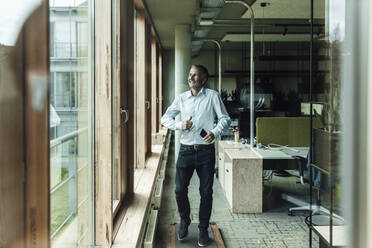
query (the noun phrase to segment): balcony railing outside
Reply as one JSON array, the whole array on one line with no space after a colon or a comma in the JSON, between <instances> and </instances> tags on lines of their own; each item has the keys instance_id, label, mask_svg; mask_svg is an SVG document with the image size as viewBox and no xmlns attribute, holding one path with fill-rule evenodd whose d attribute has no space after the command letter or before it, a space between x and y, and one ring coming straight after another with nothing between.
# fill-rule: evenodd
<instances>
[{"instance_id":1,"label":"balcony railing outside","mask_svg":"<svg viewBox=\"0 0 372 248\"><path fill-rule=\"evenodd\" d=\"M76 99L77 97L70 92L63 94L51 94L50 100L51 98L51 104L56 107L78 107L77 99Z\"/></svg>"},{"instance_id":2,"label":"balcony railing outside","mask_svg":"<svg viewBox=\"0 0 372 248\"><path fill-rule=\"evenodd\" d=\"M82 5L86 7L87 3L86 4L86 0L49 0L49 6L54 7L81 7Z\"/></svg>"},{"instance_id":3,"label":"balcony railing outside","mask_svg":"<svg viewBox=\"0 0 372 248\"><path fill-rule=\"evenodd\" d=\"M52 58L84 58L88 57L88 43L83 43L63 42L52 42L50 49L51 49L50 54Z\"/></svg>"},{"instance_id":4,"label":"balcony railing outside","mask_svg":"<svg viewBox=\"0 0 372 248\"><path fill-rule=\"evenodd\" d=\"M57 167L60 162L61 170L61 179L59 180L55 178L56 174L53 175L53 169L51 169L51 185L50 196L52 200L53 195L62 194L59 196L55 197L56 201L55 204L59 204L59 212L51 211L51 218L52 222L58 222L56 223L52 223L52 231L51 238L53 239L66 224L75 217L79 207L85 200L79 203L78 204L77 179L78 172L77 165L78 160L77 153L77 149L75 149L72 155L61 157L61 145L70 142L77 144L77 140L80 135L87 132L89 128L85 127L57 138L50 141L50 147L51 167ZM68 193L68 209L62 204L66 204L63 194L67 192L64 186L68 185L67 195ZM62 221L57 220L60 214L66 216ZM67 168L63 167L67 164ZM79 170L84 169L84 167L79 169ZM68 172L67 177L65 174Z\"/></svg>"}]
</instances>

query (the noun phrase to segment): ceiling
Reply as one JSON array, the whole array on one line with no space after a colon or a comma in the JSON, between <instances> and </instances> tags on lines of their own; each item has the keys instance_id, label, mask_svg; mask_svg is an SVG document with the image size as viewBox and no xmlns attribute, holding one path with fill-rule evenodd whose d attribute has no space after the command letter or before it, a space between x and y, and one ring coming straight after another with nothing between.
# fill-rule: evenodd
<instances>
[{"instance_id":1,"label":"ceiling","mask_svg":"<svg viewBox=\"0 0 372 248\"><path fill-rule=\"evenodd\" d=\"M191 24L197 9L197 0L146 0L147 5L150 13L152 17L163 47L166 48L174 48L175 28L176 24Z\"/></svg>"},{"instance_id":2,"label":"ceiling","mask_svg":"<svg viewBox=\"0 0 372 248\"><path fill-rule=\"evenodd\" d=\"M203 42L204 39L212 39L220 41L224 39L226 35L234 34L239 42L234 42L222 43L223 49L241 49L241 41L247 41L250 30L250 18L249 13L244 5L236 4L228 4L221 0L142 0L146 2L161 40L163 47L167 49L174 48L174 32L176 24L190 24L192 28L192 49L193 55L196 55L200 49L215 49L215 44L208 42ZM303 41L303 34L309 34L310 5L310 1L304 0L246 0L247 4L251 5L255 15L255 34L259 34L263 41L267 35L268 40L272 40L272 37L279 34L292 34L285 37L280 37L280 41L284 41L288 38L291 42L296 37L302 37L297 41ZM314 4L315 32L322 33L323 31L325 11L324 0L314 0ZM202 26L202 20L209 22L213 21L213 25ZM238 37L240 33L242 37Z\"/></svg>"}]
</instances>

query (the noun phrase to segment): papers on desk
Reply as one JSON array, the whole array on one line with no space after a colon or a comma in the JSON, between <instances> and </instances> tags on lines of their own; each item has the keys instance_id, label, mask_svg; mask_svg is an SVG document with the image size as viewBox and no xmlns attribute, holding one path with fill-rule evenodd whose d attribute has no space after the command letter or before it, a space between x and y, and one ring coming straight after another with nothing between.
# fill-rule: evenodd
<instances>
[{"instance_id":1,"label":"papers on desk","mask_svg":"<svg viewBox=\"0 0 372 248\"><path fill-rule=\"evenodd\" d=\"M225 140L226 144L233 145L241 145L246 147L250 147L249 144L245 144L238 142L240 143L235 143L235 141L233 140Z\"/></svg>"},{"instance_id":2,"label":"papers on desk","mask_svg":"<svg viewBox=\"0 0 372 248\"><path fill-rule=\"evenodd\" d=\"M290 156L300 156L306 159L309 148L307 147L283 147L285 148L281 148L280 150Z\"/></svg>"},{"instance_id":3,"label":"papers on desk","mask_svg":"<svg viewBox=\"0 0 372 248\"><path fill-rule=\"evenodd\" d=\"M228 144L235 144L235 141L231 140L232 141L228 140L225 142Z\"/></svg>"},{"instance_id":4,"label":"papers on desk","mask_svg":"<svg viewBox=\"0 0 372 248\"><path fill-rule=\"evenodd\" d=\"M267 149L265 148L253 148L255 152L259 154L263 159L292 159L292 156L297 155L295 156L300 156L306 158L309 148L307 147L284 147L282 148Z\"/></svg>"}]
</instances>

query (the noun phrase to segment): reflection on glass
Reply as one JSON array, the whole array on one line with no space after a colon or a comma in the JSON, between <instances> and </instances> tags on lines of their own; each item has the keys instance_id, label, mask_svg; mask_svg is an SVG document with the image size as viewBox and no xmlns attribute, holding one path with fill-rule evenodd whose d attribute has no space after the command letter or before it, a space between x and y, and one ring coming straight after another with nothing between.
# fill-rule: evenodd
<instances>
[{"instance_id":1,"label":"reflection on glass","mask_svg":"<svg viewBox=\"0 0 372 248\"><path fill-rule=\"evenodd\" d=\"M342 216L341 199L342 198L341 191L343 180L340 176L341 162L341 143L343 139L343 132L341 122L342 117L341 110L341 91L342 85L341 74L341 57L345 35L345 0L327 0L326 3L325 11L317 14L323 16L319 25L314 27L313 62L313 102L323 105L320 112L315 113L315 117L321 121L322 127L313 130L313 162L315 169L313 172L313 180L315 188L319 190L318 200L321 206L333 213L331 219L329 213L313 217L313 224L327 227L329 233L329 226L339 226L332 228L334 243L334 231L347 223Z\"/></svg>"},{"instance_id":2,"label":"reflection on glass","mask_svg":"<svg viewBox=\"0 0 372 248\"><path fill-rule=\"evenodd\" d=\"M92 61L91 17L90 8L92 3L88 0L49 0L50 8L50 96L51 109L56 111L52 115L55 121L51 121L50 132L50 168L51 230L52 246L61 247L80 247L92 244L93 199L92 194L92 144L88 134L92 132L92 98L91 94L93 85L91 65Z\"/></svg>"},{"instance_id":3,"label":"reflection on glass","mask_svg":"<svg viewBox=\"0 0 372 248\"><path fill-rule=\"evenodd\" d=\"M41 4L42 0L13 0L11 1L2 2L0 10L0 44L10 46L14 46L20 32L24 23L32 12Z\"/></svg>"}]
</instances>

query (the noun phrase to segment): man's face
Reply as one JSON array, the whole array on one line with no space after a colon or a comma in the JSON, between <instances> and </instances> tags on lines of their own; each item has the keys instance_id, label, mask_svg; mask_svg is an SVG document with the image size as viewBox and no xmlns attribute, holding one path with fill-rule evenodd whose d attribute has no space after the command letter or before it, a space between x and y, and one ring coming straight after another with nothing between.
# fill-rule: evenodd
<instances>
[{"instance_id":1,"label":"man's face","mask_svg":"<svg viewBox=\"0 0 372 248\"><path fill-rule=\"evenodd\" d=\"M188 79L188 83L190 87L191 88L195 89L199 89L203 87L206 81L205 75L196 67L192 66L190 70Z\"/></svg>"}]
</instances>

